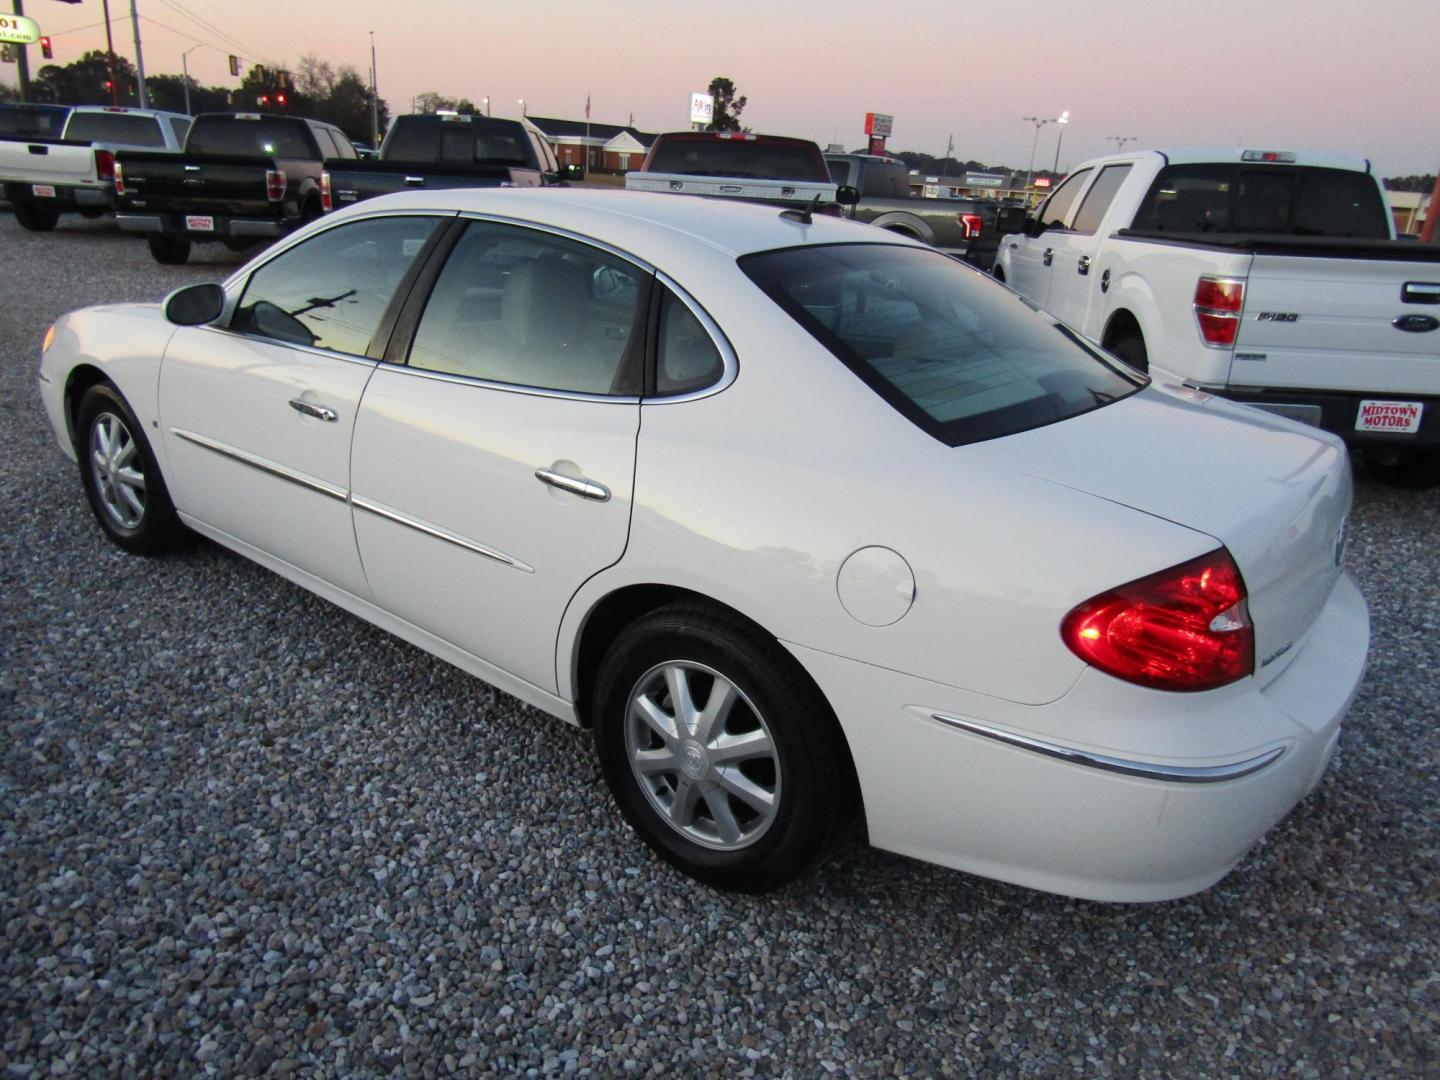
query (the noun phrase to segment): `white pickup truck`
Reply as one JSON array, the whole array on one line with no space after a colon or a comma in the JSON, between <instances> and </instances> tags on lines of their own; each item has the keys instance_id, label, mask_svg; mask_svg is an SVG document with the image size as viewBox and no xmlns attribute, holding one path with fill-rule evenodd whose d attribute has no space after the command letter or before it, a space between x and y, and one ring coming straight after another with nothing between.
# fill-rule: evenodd
<instances>
[{"instance_id":1,"label":"white pickup truck","mask_svg":"<svg viewBox=\"0 0 1440 1080\"><path fill-rule=\"evenodd\" d=\"M1378 179L1364 160L1319 153L1240 149L1129 152L1089 161L1075 169L1029 219L1024 233L1003 238L993 273L1021 295L1133 365L1166 380L1224 396L1336 433L1364 452L1374 475L1403 486L1426 487L1440 483L1440 248L1395 240L1391 215Z\"/></svg>"},{"instance_id":2,"label":"white pickup truck","mask_svg":"<svg viewBox=\"0 0 1440 1080\"><path fill-rule=\"evenodd\" d=\"M17 135L0 139L0 183L20 225L32 231L53 230L63 212L78 212L87 217L97 217L114 208L114 157L119 150L140 149L179 154L191 119L184 114L118 107L80 106L71 110L59 139Z\"/></svg>"}]
</instances>

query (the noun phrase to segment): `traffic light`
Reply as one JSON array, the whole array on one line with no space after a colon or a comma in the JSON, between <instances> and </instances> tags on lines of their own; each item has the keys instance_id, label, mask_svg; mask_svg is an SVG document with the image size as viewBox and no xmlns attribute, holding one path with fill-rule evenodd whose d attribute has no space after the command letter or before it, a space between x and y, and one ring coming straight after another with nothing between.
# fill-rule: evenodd
<instances>
[{"instance_id":1,"label":"traffic light","mask_svg":"<svg viewBox=\"0 0 1440 1080\"><path fill-rule=\"evenodd\" d=\"M262 94L257 97L257 104L262 107L268 107L270 99L268 94Z\"/></svg>"},{"instance_id":2,"label":"traffic light","mask_svg":"<svg viewBox=\"0 0 1440 1080\"><path fill-rule=\"evenodd\" d=\"M228 56L229 70L232 77L238 77L240 74L240 58L232 54Z\"/></svg>"},{"instance_id":3,"label":"traffic light","mask_svg":"<svg viewBox=\"0 0 1440 1080\"><path fill-rule=\"evenodd\" d=\"M40 41L42 56L46 61L54 58L51 38L48 36L41 36Z\"/></svg>"},{"instance_id":4,"label":"traffic light","mask_svg":"<svg viewBox=\"0 0 1440 1080\"><path fill-rule=\"evenodd\" d=\"M277 107L284 108L287 103L287 95L282 91L277 93L275 99Z\"/></svg>"}]
</instances>

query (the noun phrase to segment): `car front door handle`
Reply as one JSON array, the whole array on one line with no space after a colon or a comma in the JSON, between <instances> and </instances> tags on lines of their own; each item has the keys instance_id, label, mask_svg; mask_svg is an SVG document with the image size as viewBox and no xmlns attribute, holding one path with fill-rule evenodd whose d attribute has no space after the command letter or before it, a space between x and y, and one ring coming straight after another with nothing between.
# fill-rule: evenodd
<instances>
[{"instance_id":1,"label":"car front door handle","mask_svg":"<svg viewBox=\"0 0 1440 1080\"><path fill-rule=\"evenodd\" d=\"M538 480L547 485L572 494L594 501L602 502L610 500L611 495L610 490L602 484L587 479L570 477L549 469L541 468L535 470L534 474Z\"/></svg>"},{"instance_id":2,"label":"car front door handle","mask_svg":"<svg viewBox=\"0 0 1440 1080\"><path fill-rule=\"evenodd\" d=\"M288 404L300 414L328 422L336 422L338 418L338 413L328 407L317 405L298 399L291 399Z\"/></svg>"},{"instance_id":3,"label":"car front door handle","mask_svg":"<svg viewBox=\"0 0 1440 1080\"><path fill-rule=\"evenodd\" d=\"M1083 255L1079 257L1077 264L1077 273L1083 276L1088 275L1091 265L1091 260L1089 256Z\"/></svg>"},{"instance_id":4,"label":"car front door handle","mask_svg":"<svg viewBox=\"0 0 1440 1080\"><path fill-rule=\"evenodd\" d=\"M1054 252L1052 248L1046 248L1041 259L1044 266L1048 267L1052 265L1053 257Z\"/></svg>"}]
</instances>

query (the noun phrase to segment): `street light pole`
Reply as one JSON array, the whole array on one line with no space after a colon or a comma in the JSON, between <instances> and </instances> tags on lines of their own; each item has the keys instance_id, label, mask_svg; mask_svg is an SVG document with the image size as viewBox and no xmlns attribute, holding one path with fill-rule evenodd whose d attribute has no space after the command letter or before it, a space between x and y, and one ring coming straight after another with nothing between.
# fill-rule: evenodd
<instances>
[{"instance_id":1,"label":"street light pole","mask_svg":"<svg viewBox=\"0 0 1440 1080\"><path fill-rule=\"evenodd\" d=\"M16 44L14 48L17 67L17 74L19 101L23 103L29 100L29 88L28 47L24 44ZM24 16L23 0L14 0L13 7L13 13L17 16Z\"/></svg>"},{"instance_id":2,"label":"street light pole","mask_svg":"<svg viewBox=\"0 0 1440 1080\"><path fill-rule=\"evenodd\" d=\"M107 47L106 54L112 97L112 103L115 107L120 105L120 93L116 71L116 66L111 23L108 5L108 0L102 0L102 9L105 25Z\"/></svg>"},{"instance_id":3,"label":"street light pole","mask_svg":"<svg viewBox=\"0 0 1440 1080\"><path fill-rule=\"evenodd\" d=\"M143 109L149 109L149 102L144 65L137 7L137 0L131 0L132 27L136 54L136 60L139 106Z\"/></svg>"},{"instance_id":4,"label":"street light pole","mask_svg":"<svg viewBox=\"0 0 1440 1080\"><path fill-rule=\"evenodd\" d=\"M372 55L371 76L371 87L372 148L379 150L378 101L376 60L374 34L373 30L369 31Z\"/></svg>"},{"instance_id":5,"label":"street light pole","mask_svg":"<svg viewBox=\"0 0 1440 1080\"><path fill-rule=\"evenodd\" d=\"M1025 122L1032 122L1035 126L1035 131L1032 143L1032 151L1029 163L1027 167L1025 188L1028 202L1028 192L1033 180L1034 166L1034 160L1038 144L1038 135L1041 128L1054 120L1030 116L1021 119Z\"/></svg>"},{"instance_id":6,"label":"street light pole","mask_svg":"<svg viewBox=\"0 0 1440 1080\"><path fill-rule=\"evenodd\" d=\"M1060 150L1064 133L1068 124L1070 115L1068 110L1064 110L1056 121L1059 126L1054 164L1052 168L1052 173L1058 175L1058 168L1060 157Z\"/></svg>"},{"instance_id":7,"label":"street light pole","mask_svg":"<svg viewBox=\"0 0 1440 1080\"><path fill-rule=\"evenodd\" d=\"M491 115L490 98L487 96L482 99L482 102L485 114L488 118Z\"/></svg>"},{"instance_id":8,"label":"street light pole","mask_svg":"<svg viewBox=\"0 0 1440 1080\"><path fill-rule=\"evenodd\" d=\"M191 48L182 52L182 84L184 96L184 108L187 115L192 115L187 59L188 54L204 46L196 45Z\"/></svg>"}]
</instances>

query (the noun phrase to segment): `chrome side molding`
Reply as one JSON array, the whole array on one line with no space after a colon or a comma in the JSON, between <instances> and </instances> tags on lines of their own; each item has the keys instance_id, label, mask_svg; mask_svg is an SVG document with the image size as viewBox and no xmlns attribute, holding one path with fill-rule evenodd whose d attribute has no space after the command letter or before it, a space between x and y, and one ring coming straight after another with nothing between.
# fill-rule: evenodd
<instances>
[{"instance_id":1,"label":"chrome side molding","mask_svg":"<svg viewBox=\"0 0 1440 1080\"><path fill-rule=\"evenodd\" d=\"M1260 754L1243 760L1212 766L1177 766L1115 757L1082 750L998 729L975 721L932 711L931 718L950 727L1012 746L1094 769L1147 779L1176 783L1214 783L1235 780L1259 771L1279 759L1285 752L1285 746L1275 747Z\"/></svg>"},{"instance_id":2,"label":"chrome side molding","mask_svg":"<svg viewBox=\"0 0 1440 1080\"><path fill-rule=\"evenodd\" d=\"M198 446L231 460L306 489L342 502L346 502L349 494L344 488L323 481L264 458L241 450L199 434L176 428L170 428L171 434L180 439Z\"/></svg>"},{"instance_id":3,"label":"chrome side molding","mask_svg":"<svg viewBox=\"0 0 1440 1080\"><path fill-rule=\"evenodd\" d=\"M349 500L353 508L409 528L461 549L526 573L535 573L534 568L514 557L382 504L352 493Z\"/></svg>"}]
</instances>

